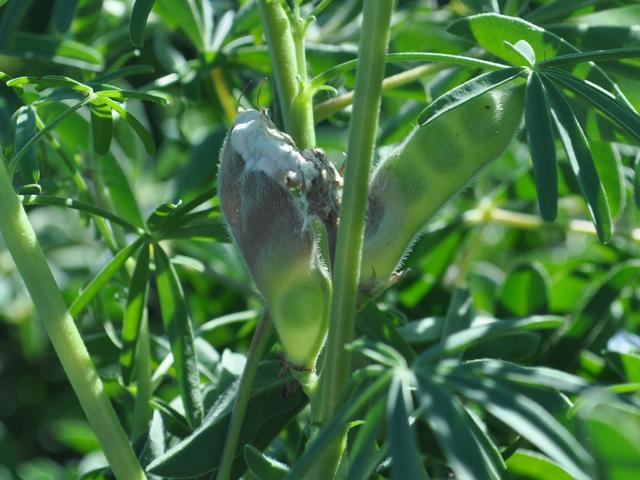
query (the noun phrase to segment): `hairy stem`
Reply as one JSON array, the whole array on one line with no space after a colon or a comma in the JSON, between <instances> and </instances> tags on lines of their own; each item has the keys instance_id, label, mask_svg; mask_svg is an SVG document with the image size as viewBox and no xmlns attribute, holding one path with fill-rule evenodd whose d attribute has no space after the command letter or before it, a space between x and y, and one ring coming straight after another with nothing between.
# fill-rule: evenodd
<instances>
[{"instance_id":1,"label":"hairy stem","mask_svg":"<svg viewBox=\"0 0 640 480\"><path fill-rule=\"evenodd\" d=\"M250 396L252 386L256 375L260 360L268 343L271 330L271 324L269 312L265 311L262 315L257 327L254 333L243 372L235 401L231 418L226 437L220 465L217 476L217 480L227 480L231 478L231 473L246 410Z\"/></svg>"},{"instance_id":2,"label":"hairy stem","mask_svg":"<svg viewBox=\"0 0 640 480\"><path fill-rule=\"evenodd\" d=\"M281 0L258 0L259 10L269 49L274 77L286 132L290 134L297 146L301 149L315 146L315 135L311 94L305 89L306 75L306 69L304 53L304 33L300 18L295 19L297 24L292 26L290 18L285 11Z\"/></svg>"},{"instance_id":3,"label":"hairy stem","mask_svg":"<svg viewBox=\"0 0 640 480\"><path fill-rule=\"evenodd\" d=\"M0 158L0 203L2 210L0 217L0 232L33 301L37 311L44 324L50 339L91 426L100 442L106 457L116 477L122 480L137 480L146 478L124 432L77 328L70 314L45 258L44 254L23 208L13 189L5 164Z\"/></svg>"},{"instance_id":4,"label":"hairy stem","mask_svg":"<svg viewBox=\"0 0 640 480\"><path fill-rule=\"evenodd\" d=\"M325 424L333 417L338 401L351 372L351 355L344 347L354 337L356 305L367 201L369 176L374 150L381 96L386 52L391 15L393 10L393 0L365 0L363 25L359 49L360 62L357 69L355 96L352 119L350 123L343 200L340 211L337 246L333 277L333 295L325 361L320 378L320 389L318 393L320 425ZM322 467L316 472L324 478L332 478L340 457L340 442L333 442L332 449L324 455Z\"/></svg>"}]
</instances>

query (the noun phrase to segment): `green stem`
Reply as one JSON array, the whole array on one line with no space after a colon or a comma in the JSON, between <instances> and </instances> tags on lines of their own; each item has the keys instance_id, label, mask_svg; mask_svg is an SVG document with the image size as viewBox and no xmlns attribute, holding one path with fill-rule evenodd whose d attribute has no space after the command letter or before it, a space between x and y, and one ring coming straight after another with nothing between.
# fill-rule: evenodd
<instances>
[{"instance_id":1,"label":"green stem","mask_svg":"<svg viewBox=\"0 0 640 480\"><path fill-rule=\"evenodd\" d=\"M389 28L394 0L365 0L363 24L359 49L360 62L357 69L354 106L350 124L343 201L341 206L336 255L333 273L333 295L325 361L321 374L319 396L319 422L324 425L332 418L340 395L351 373L351 354L344 346L353 339L355 325L356 305L367 201L369 176L374 150L381 96ZM322 467L316 472L324 478L332 478L340 457L340 442L333 442L332 452L327 452Z\"/></svg>"},{"instance_id":2,"label":"green stem","mask_svg":"<svg viewBox=\"0 0 640 480\"><path fill-rule=\"evenodd\" d=\"M0 216L0 232L32 299L38 313L44 324L50 339L84 411L99 441L116 477L122 480L137 480L146 478L131 447L80 335L64 301L26 214L14 191L4 163L0 158L0 204L3 210Z\"/></svg>"},{"instance_id":3,"label":"green stem","mask_svg":"<svg viewBox=\"0 0 640 480\"><path fill-rule=\"evenodd\" d=\"M232 415L226 437L220 465L217 476L217 480L226 480L230 479L235 456L252 387L258 368L260 360L268 344L271 330L271 322L269 313L265 310L260 320L254 333L234 404Z\"/></svg>"},{"instance_id":4,"label":"green stem","mask_svg":"<svg viewBox=\"0 0 640 480\"><path fill-rule=\"evenodd\" d=\"M297 146L302 149L308 148L315 145L315 135L311 94L305 86L306 76L306 68L304 56L304 31L298 19L294 19L297 23L293 26L282 4L282 0L259 0L258 3L261 19L269 49L274 77L286 132L290 134Z\"/></svg>"}]
</instances>

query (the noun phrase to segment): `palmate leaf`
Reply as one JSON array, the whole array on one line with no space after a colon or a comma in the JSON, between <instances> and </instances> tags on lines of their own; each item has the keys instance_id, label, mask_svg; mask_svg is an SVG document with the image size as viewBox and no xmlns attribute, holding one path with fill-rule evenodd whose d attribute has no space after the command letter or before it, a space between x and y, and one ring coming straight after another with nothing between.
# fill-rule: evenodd
<instances>
[{"instance_id":1,"label":"palmate leaf","mask_svg":"<svg viewBox=\"0 0 640 480\"><path fill-rule=\"evenodd\" d=\"M637 141L640 141L640 116L628 104L624 104L615 98L616 97L607 91L588 81L583 80L557 68L552 67L545 70L545 75L550 78L568 88L581 96L586 100L611 119L633 138Z\"/></svg>"},{"instance_id":2,"label":"palmate leaf","mask_svg":"<svg viewBox=\"0 0 640 480\"><path fill-rule=\"evenodd\" d=\"M535 401L504 382L499 382L489 379L480 380L460 375L448 375L441 380L448 386L469 399L478 403L492 415L526 438L569 471L575 478L587 480L591 477L590 472L592 468L591 458L580 444L548 411Z\"/></svg>"},{"instance_id":3,"label":"palmate leaf","mask_svg":"<svg viewBox=\"0 0 640 480\"><path fill-rule=\"evenodd\" d=\"M469 328L451 335L436 345L425 350L417 357L415 364L418 368L422 365L433 363L444 355L461 351L477 344L510 335L519 331L535 330L556 329L564 324L564 318L555 316L534 316L526 318L511 320L503 320Z\"/></svg>"},{"instance_id":4,"label":"palmate leaf","mask_svg":"<svg viewBox=\"0 0 640 480\"><path fill-rule=\"evenodd\" d=\"M428 371L417 375L420 402L425 412L425 417L433 432L453 472L460 478L489 479L500 479L508 477L504 463L499 455L490 456L491 452L496 450L495 446L487 452L474 433L473 420L469 417L462 404L455 396L451 396L446 390L431 380Z\"/></svg>"},{"instance_id":5,"label":"palmate leaf","mask_svg":"<svg viewBox=\"0 0 640 480\"><path fill-rule=\"evenodd\" d=\"M525 40L532 48L538 61L563 55L582 53L574 46L554 33L519 18L511 17L493 13L487 13L464 18L456 21L448 27L448 31L476 43L487 51L504 59L516 65L528 65L522 54L514 50L509 44L515 45L519 40ZM619 100L627 105L632 105L615 82L598 66L593 63L588 64L584 63L575 68L584 76L588 75L590 79L602 86L613 91Z\"/></svg>"},{"instance_id":6,"label":"palmate leaf","mask_svg":"<svg viewBox=\"0 0 640 480\"><path fill-rule=\"evenodd\" d=\"M441 342L445 342L448 337L455 333L469 328L475 316L472 299L469 291L463 289L457 288L453 293L444 321ZM443 355L443 357L450 356L453 358L461 358L464 352L462 349L458 351L447 355Z\"/></svg>"},{"instance_id":7,"label":"palmate leaf","mask_svg":"<svg viewBox=\"0 0 640 480\"><path fill-rule=\"evenodd\" d=\"M192 478L215 470L219 464L239 382L234 382L231 386L216 394L216 399L200 426L191 435L172 447L149 465L149 473L172 478ZM250 444L263 450L282 429L306 404L307 400L300 388L288 398L284 398L282 381L278 374L280 367L276 362L267 362L260 365L251 393L239 444ZM242 452L238 452L234 468L234 478L239 478L244 469Z\"/></svg>"},{"instance_id":8,"label":"palmate leaf","mask_svg":"<svg viewBox=\"0 0 640 480\"><path fill-rule=\"evenodd\" d=\"M414 431L410 425L408 415L413 409L408 386L398 374L392 382L388 392L387 409L387 415L390 449L392 479L397 480L414 479L418 480L429 478L422 463Z\"/></svg>"},{"instance_id":9,"label":"palmate leaf","mask_svg":"<svg viewBox=\"0 0 640 480\"><path fill-rule=\"evenodd\" d=\"M533 164L534 178L538 195L538 202L542 218L547 221L554 221L557 215L558 193L558 178L555 145L548 103L540 75L532 71L528 78L525 90L525 123L529 147Z\"/></svg>"},{"instance_id":10,"label":"palmate leaf","mask_svg":"<svg viewBox=\"0 0 640 480\"><path fill-rule=\"evenodd\" d=\"M612 222L607 197L594 162L587 139L569 104L552 82L544 80L543 81L551 103L551 111L555 126L563 146L587 203L599 237L604 243L610 239L612 232Z\"/></svg>"}]
</instances>

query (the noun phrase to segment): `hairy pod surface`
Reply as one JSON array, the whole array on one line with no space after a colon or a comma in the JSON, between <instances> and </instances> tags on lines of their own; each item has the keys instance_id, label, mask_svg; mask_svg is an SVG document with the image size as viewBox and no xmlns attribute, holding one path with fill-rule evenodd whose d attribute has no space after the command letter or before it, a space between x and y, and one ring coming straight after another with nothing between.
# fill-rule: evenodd
<instances>
[{"instance_id":1,"label":"hairy pod surface","mask_svg":"<svg viewBox=\"0 0 640 480\"><path fill-rule=\"evenodd\" d=\"M372 176L369 195L361 274L361 288L370 291L385 285L400 263L407 249L424 225L449 199L466 186L483 167L503 153L511 141L521 122L523 111L523 90L519 87L490 91L451 110L416 128L401 145L378 165Z\"/></svg>"},{"instance_id":2,"label":"hairy pod surface","mask_svg":"<svg viewBox=\"0 0 640 480\"><path fill-rule=\"evenodd\" d=\"M264 296L288 360L297 365L312 369L327 330L331 294L330 279L313 231L311 217L318 218L326 225L337 220L340 190L340 176L318 150L298 151L290 137L277 130L264 113L253 110L245 110L240 113L227 137L222 151L218 180L218 190L221 207L233 237L259 290Z\"/></svg>"}]
</instances>

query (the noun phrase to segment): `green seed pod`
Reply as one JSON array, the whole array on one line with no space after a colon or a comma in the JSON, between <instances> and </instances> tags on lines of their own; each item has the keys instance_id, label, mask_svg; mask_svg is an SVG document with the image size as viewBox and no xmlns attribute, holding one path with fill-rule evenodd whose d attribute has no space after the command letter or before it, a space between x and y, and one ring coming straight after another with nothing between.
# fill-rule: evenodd
<instances>
[{"instance_id":1,"label":"green seed pod","mask_svg":"<svg viewBox=\"0 0 640 480\"><path fill-rule=\"evenodd\" d=\"M288 360L297 365L311 370L324 340L327 328L331 293L329 275L316 240L312 225L315 218L328 221L335 216L338 208L340 179L337 173L317 150L299 151L289 137L278 130L262 112L247 110L240 113L227 138L222 152L218 181L220 203L234 239L258 288L265 298Z\"/></svg>"},{"instance_id":2,"label":"green seed pod","mask_svg":"<svg viewBox=\"0 0 640 480\"><path fill-rule=\"evenodd\" d=\"M499 156L508 146L521 122L523 110L523 90L519 87L509 89L489 91L417 127L392 154L380 162L371 178L361 274L361 287L364 291L373 292L385 286L401 261L408 247L428 220L453 196L467 185L480 169Z\"/></svg>"}]
</instances>

